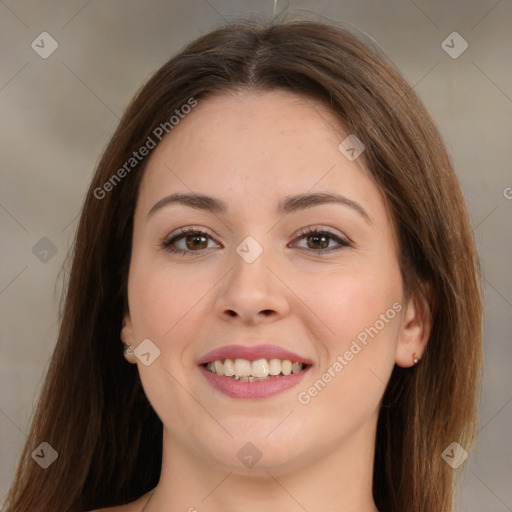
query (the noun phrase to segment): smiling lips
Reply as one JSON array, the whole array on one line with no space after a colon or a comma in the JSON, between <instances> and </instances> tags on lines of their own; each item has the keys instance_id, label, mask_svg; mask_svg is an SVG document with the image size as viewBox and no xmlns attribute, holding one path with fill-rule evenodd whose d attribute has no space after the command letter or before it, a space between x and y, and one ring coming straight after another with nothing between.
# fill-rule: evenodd
<instances>
[{"instance_id":1,"label":"smiling lips","mask_svg":"<svg viewBox=\"0 0 512 512\"><path fill-rule=\"evenodd\" d=\"M254 346L230 345L215 350L207 354L198 361L199 368L207 380L214 388L231 397L240 398L262 398L271 396L281 392L297 384L311 366L311 361L305 359L298 355L274 345L262 345Z\"/></svg>"},{"instance_id":2,"label":"smiling lips","mask_svg":"<svg viewBox=\"0 0 512 512\"><path fill-rule=\"evenodd\" d=\"M262 380L284 375L296 374L303 370L303 364L296 362L293 363L289 360L282 360L274 358L267 361L267 359L258 359L252 362L246 359L237 359L233 360L228 358L224 360L216 360L207 364L206 368L213 373L237 380L247 381Z\"/></svg>"}]
</instances>

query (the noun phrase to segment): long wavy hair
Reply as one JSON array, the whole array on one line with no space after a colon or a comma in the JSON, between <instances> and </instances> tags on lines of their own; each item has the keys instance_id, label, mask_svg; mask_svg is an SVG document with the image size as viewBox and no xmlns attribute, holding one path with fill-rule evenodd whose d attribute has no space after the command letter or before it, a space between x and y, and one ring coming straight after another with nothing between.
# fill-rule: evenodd
<instances>
[{"instance_id":1,"label":"long wavy hair","mask_svg":"<svg viewBox=\"0 0 512 512\"><path fill-rule=\"evenodd\" d=\"M410 369L395 366L383 397L377 429L373 478L373 497L380 511L407 512L441 512L453 510L458 473L443 460L442 453L454 440L469 451L475 440L481 369L481 334L482 312L479 262L463 195L438 129L416 94L378 49L338 26L309 20L282 23L242 21L217 29L197 39L161 67L139 91L126 110L99 163L85 199L74 244L72 266L62 311L58 338L26 442L5 506L6 512L74 512L129 503L157 485L161 469L162 424L144 394L136 366L125 363L119 338L123 314L127 306L127 279L130 262L134 210L147 158L139 163L100 199L98 192L145 142L155 129L192 98L200 102L214 94L230 90L264 91L282 89L321 101L337 115L341 124L364 143L363 162L383 195L399 239L398 256L406 293L416 295L428 284L433 292L426 297L432 316L432 332L420 364ZM30 456L41 442L48 442L58 453L58 459L44 471Z\"/></svg>"}]
</instances>

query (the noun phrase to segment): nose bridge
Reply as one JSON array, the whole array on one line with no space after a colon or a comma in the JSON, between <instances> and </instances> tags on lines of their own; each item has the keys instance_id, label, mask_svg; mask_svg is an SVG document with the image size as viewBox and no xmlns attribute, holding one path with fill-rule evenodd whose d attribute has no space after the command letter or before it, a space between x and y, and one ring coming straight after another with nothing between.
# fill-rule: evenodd
<instances>
[{"instance_id":1,"label":"nose bridge","mask_svg":"<svg viewBox=\"0 0 512 512\"><path fill-rule=\"evenodd\" d=\"M247 237L236 248L232 255L231 262L231 269L217 299L216 309L218 314L224 317L238 317L244 321L252 323L259 319L282 316L288 311L288 300L285 293L285 287L270 269L276 266L276 260L270 248L263 247L254 237Z\"/></svg>"}]
</instances>

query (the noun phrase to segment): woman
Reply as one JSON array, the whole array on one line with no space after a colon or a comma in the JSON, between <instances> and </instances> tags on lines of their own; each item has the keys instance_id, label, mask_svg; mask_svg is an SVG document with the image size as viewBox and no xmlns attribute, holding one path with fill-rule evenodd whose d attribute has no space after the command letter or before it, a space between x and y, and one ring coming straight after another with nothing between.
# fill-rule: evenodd
<instances>
[{"instance_id":1,"label":"woman","mask_svg":"<svg viewBox=\"0 0 512 512\"><path fill-rule=\"evenodd\" d=\"M315 22L295 22L277 25L246 22L219 29L195 41L157 71L131 102L99 164L88 193L79 224L73 262L59 337L27 442L6 505L8 512L109 510L121 512L263 510L438 512L452 510L457 472L474 440L481 359L481 303L478 260L463 197L441 137L418 97L381 54L344 30Z\"/></svg>"}]
</instances>

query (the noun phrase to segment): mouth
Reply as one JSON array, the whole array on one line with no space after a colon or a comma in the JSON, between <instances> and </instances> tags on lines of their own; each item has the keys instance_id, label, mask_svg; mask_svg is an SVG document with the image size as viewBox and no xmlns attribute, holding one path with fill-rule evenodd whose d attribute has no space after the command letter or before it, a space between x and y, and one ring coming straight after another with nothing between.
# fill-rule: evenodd
<instances>
[{"instance_id":1,"label":"mouth","mask_svg":"<svg viewBox=\"0 0 512 512\"><path fill-rule=\"evenodd\" d=\"M265 381L298 374L304 371L312 365L286 359L283 360L275 358L270 359L262 358L251 361L247 359L238 358L234 360L229 358L224 359L218 359L202 364L203 368L209 372L232 380L244 382L256 382Z\"/></svg>"},{"instance_id":2,"label":"mouth","mask_svg":"<svg viewBox=\"0 0 512 512\"><path fill-rule=\"evenodd\" d=\"M292 352L273 345L259 345L253 346L231 345L214 350L200 359L197 363L201 372L209 384L218 391L233 398L266 398L282 392L298 384L311 367L312 362Z\"/></svg>"}]
</instances>

